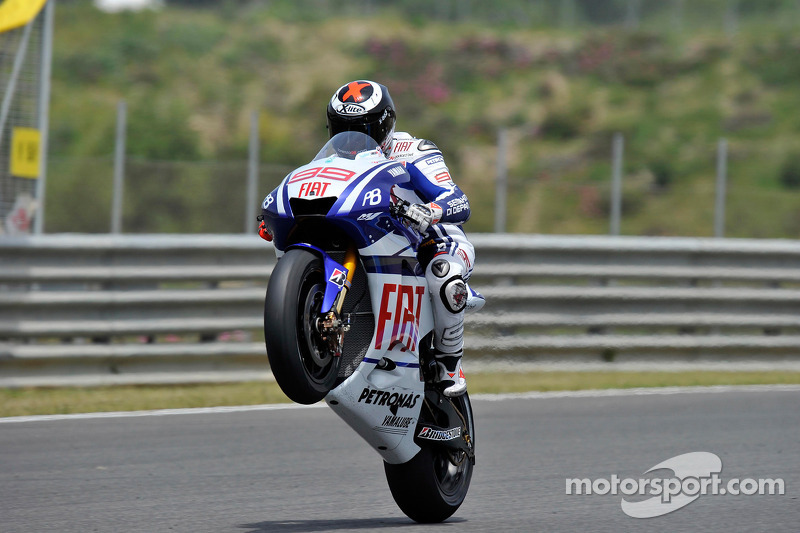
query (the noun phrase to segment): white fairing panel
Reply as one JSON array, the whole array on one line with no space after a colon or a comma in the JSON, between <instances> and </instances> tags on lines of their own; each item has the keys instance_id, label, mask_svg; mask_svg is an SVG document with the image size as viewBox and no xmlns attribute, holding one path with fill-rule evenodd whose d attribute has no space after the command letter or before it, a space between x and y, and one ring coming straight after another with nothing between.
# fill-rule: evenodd
<instances>
[{"instance_id":1,"label":"white fairing panel","mask_svg":"<svg viewBox=\"0 0 800 533\"><path fill-rule=\"evenodd\" d=\"M420 340L434 328L430 298L424 276L415 275L408 269L399 273L367 273L375 322L375 332L364 360L353 374L325 397L330 407L369 443L387 462L396 464L409 461L420 450L412 440L424 397L424 384L420 377L419 360ZM380 263L382 259L388 264L400 264L407 256L409 266L416 263L415 255L404 238L394 235L388 235L376 243L359 251L362 257L371 257ZM388 369L382 369L375 365L384 357L392 362Z\"/></svg>"}]
</instances>

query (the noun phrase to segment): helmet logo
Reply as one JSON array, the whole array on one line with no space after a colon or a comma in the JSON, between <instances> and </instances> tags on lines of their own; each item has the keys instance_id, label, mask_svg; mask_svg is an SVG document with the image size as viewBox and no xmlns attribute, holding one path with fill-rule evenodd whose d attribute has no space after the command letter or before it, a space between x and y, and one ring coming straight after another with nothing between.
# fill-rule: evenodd
<instances>
[{"instance_id":1,"label":"helmet logo","mask_svg":"<svg viewBox=\"0 0 800 533\"><path fill-rule=\"evenodd\" d=\"M336 109L337 113L352 115L358 115L365 114L368 112L362 106L353 104L343 104Z\"/></svg>"},{"instance_id":2,"label":"helmet logo","mask_svg":"<svg viewBox=\"0 0 800 533\"><path fill-rule=\"evenodd\" d=\"M350 83L341 89L339 95L339 100L342 102L351 102L358 103L367 99L372 95L373 91L371 83L368 82L362 83L356 81Z\"/></svg>"}]
</instances>

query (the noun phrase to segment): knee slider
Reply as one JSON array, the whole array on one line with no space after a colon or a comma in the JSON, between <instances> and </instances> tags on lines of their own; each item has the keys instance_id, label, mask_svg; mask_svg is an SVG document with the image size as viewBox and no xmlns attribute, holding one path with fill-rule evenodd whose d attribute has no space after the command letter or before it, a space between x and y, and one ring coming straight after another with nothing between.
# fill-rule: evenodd
<instances>
[{"instance_id":1,"label":"knee slider","mask_svg":"<svg viewBox=\"0 0 800 533\"><path fill-rule=\"evenodd\" d=\"M467 303L468 295L466 284L459 274L447 280L442 286L440 290L440 296L446 308L452 313L459 313L465 309Z\"/></svg>"}]
</instances>

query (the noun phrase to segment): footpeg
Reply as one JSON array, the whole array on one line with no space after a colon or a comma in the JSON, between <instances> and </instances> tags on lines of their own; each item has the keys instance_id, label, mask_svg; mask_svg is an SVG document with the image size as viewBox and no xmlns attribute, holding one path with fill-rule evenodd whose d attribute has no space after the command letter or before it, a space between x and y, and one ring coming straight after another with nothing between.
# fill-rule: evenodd
<instances>
[{"instance_id":1,"label":"footpeg","mask_svg":"<svg viewBox=\"0 0 800 533\"><path fill-rule=\"evenodd\" d=\"M387 371L391 371L398 367L395 362L383 356L376 365L376 369Z\"/></svg>"}]
</instances>

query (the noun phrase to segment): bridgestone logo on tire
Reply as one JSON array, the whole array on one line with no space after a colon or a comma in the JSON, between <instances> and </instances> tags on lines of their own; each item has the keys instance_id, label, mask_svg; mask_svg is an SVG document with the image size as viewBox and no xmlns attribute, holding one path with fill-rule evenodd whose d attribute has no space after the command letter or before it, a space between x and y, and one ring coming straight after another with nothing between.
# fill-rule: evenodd
<instances>
[{"instance_id":1,"label":"bridgestone logo on tire","mask_svg":"<svg viewBox=\"0 0 800 533\"><path fill-rule=\"evenodd\" d=\"M417 437L430 440L439 441L446 441L453 440L461 436L461 427L452 428L447 430L438 430L428 427L423 427Z\"/></svg>"}]
</instances>

